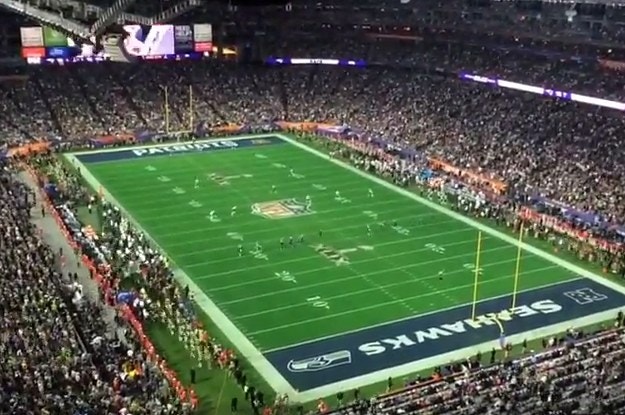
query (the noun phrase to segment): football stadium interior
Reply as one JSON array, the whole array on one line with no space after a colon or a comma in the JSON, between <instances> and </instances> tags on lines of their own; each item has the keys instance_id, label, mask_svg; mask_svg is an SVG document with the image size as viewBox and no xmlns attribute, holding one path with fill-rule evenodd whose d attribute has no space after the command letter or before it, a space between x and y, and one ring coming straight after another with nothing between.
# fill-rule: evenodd
<instances>
[{"instance_id":1,"label":"football stadium interior","mask_svg":"<svg viewBox=\"0 0 625 415\"><path fill-rule=\"evenodd\" d=\"M229 2L189 0L177 2L3 0L0 87L4 111L0 116L2 174L0 281L2 319L0 413L151 414L470 414L497 411L513 414L617 414L625 412L625 232L624 153L620 144L624 127L625 9L616 1L547 2L518 0Z\"/></svg>"}]
</instances>

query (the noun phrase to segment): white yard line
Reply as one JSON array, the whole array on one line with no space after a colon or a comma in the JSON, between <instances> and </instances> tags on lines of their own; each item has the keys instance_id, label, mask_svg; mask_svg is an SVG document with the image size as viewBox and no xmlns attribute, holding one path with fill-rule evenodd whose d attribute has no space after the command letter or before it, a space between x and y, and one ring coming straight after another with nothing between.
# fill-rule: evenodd
<instances>
[{"instance_id":1,"label":"white yard line","mask_svg":"<svg viewBox=\"0 0 625 415\"><path fill-rule=\"evenodd\" d=\"M557 257L525 242L520 242L514 238L504 233L428 200L418 195L393 185L379 178L362 171L342 161L332 158L317 150L309 147L286 136L278 134L286 141L299 148L344 168L358 175L405 196L436 211L444 214L485 233L542 258L575 274L588 278L613 290L625 294L625 288L588 270ZM326 385L298 394L297 400L304 402L333 394L337 390L346 390L383 380L390 376L397 377L423 369L435 366L473 354L475 350L480 349L485 350L485 347L497 347L497 341L485 343L417 362L408 363L394 368L390 368L354 378ZM572 324L576 325L586 325L603 321L612 317L618 309L603 312L525 333L508 337L508 341L517 343L527 338L535 338L555 334L564 330Z\"/></svg>"},{"instance_id":2,"label":"white yard line","mask_svg":"<svg viewBox=\"0 0 625 415\"><path fill-rule=\"evenodd\" d=\"M353 180L344 180L337 182L333 180L332 174L319 174L319 172L326 173L324 169L313 169L309 168L303 172L299 172L294 169L295 174L301 174L305 177L298 179L290 176L290 182L275 183L275 172L280 170L286 173L289 171L289 167L280 169L273 169L274 174L264 173L255 173L249 178L254 179L255 183L266 184L269 190L272 184L278 185L278 190L290 187L282 187L288 185L301 185L303 181L312 181L322 185L321 181L330 181L334 186L327 191L334 190L341 184L349 184ZM169 169L165 172L161 172L157 166L153 173L169 177L171 181L166 182L150 179L136 181L135 185L125 185L128 181L127 174L113 175L107 175L107 180L113 185L121 191L135 190L137 185L145 189L157 194L159 190L167 189L168 184L181 181L177 176L185 172L187 177L189 173L198 169ZM202 174L195 173L200 181L200 189L212 187L226 189L232 187L229 185L220 186L213 182L208 175L213 174L217 174L229 180L232 184L240 181L244 182L248 179L239 174L228 174L232 172L213 170L218 168L208 165ZM194 187L194 183L187 180L184 184L192 188ZM267 171L267 160L264 160L264 167ZM290 160L290 163L297 164L298 160ZM312 175L315 175L315 180L310 179ZM311 158L307 155L303 160ZM188 155L194 153L183 153ZM267 180L272 177L274 180Z\"/></svg>"},{"instance_id":3,"label":"white yard line","mask_svg":"<svg viewBox=\"0 0 625 415\"><path fill-rule=\"evenodd\" d=\"M238 288L268 281L275 281L276 279L275 275L271 275L273 276L241 282L224 286L217 287L207 290L210 293L217 292L234 288ZM297 272L296 278L300 277L304 275L315 274L325 271L337 270L337 265L328 265L330 266L321 267ZM457 256L445 256L435 260L423 262L418 262L421 264L428 264L448 261L449 259L460 258L470 255L475 255L471 253L465 253ZM429 251L429 247L425 249L416 250L412 251L386 255L387 258L394 258L406 254L412 254L420 252ZM474 241L459 241L445 246L449 247L462 245L468 243L474 243ZM370 262L376 262L376 259L368 259L359 261L353 265L359 265L366 264ZM502 249L509 249L510 247L506 245L501 247L485 250L482 252L493 252ZM390 269L386 268L384 272L388 272L405 267L410 267L414 265L403 265L403 266L391 268ZM276 269L279 269L278 264L271 265ZM341 279L334 279L330 281L336 282L341 281ZM346 279L358 278L353 276ZM369 274L369 275L378 274L376 273ZM245 268L246 270L250 268Z\"/></svg>"},{"instance_id":4,"label":"white yard line","mask_svg":"<svg viewBox=\"0 0 625 415\"><path fill-rule=\"evenodd\" d=\"M300 327L307 324L332 319L338 317L362 312L396 304L400 304L405 301L438 296L442 293L448 293L467 289L473 287L473 281L472 283L461 285L457 285L453 287L441 290L432 291L425 293L384 302L380 302L359 308L355 308L340 312L298 321L293 323L284 324L250 332L250 335L256 335L264 333L269 333L291 327ZM236 316L235 321L255 317L273 312L289 310L300 307L306 307L310 305L303 303L298 303L267 310ZM483 281L480 285L484 286L492 283L509 279L515 275L513 273ZM349 297L359 292L350 292L328 297L324 297L324 301L329 301ZM526 271L524 275L540 272L556 267L554 264L548 266ZM406 282L386 285L389 286L398 286ZM426 278L434 278L438 276L433 274ZM370 327L364 327L360 330L368 329ZM566 281L559 281L560 284Z\"/></svg>"},{"instance_id":5,"label":"white yard line","mask_svg":"<svg viewBox=\"0 0 625 415\"><path fill-rule=\"evenodd\" d=\"M195 281L178 268L174 270L174 276L182 286L188 286L197 304L213 321L221 331L225 334L238 350L263 377L277 393L286 393L290 396L297 397L297 392L282 375L264 356L258 349L239 329L215 304L197 285ZM103 196L110 202L117 206L124 214L138 229L144 233L161 252L166 253L158 244L125 209L108 190L102 187L99 182L82 162L76 158L73 153L64 155L79 169L85 180L95 189L102 189ZM249 138L257 138L276 135L270 134L238 137L238 139ZM109 152L120 151L120 149L107 149L100 152ZM202 142L220 141L222 140L202 140ZM154 147L160 145L136 147L145 148Z\"/></svg>"},{"instance_id":6,"label":"white yard line","mask_svg":"<svg viewBox=\"0 0 625 415\"><path fill-rule=\"evenodd\" d=\"M525 242L520 242L515 238L472 219L402 188L400 188L384 180L356 168L339 160L330 157L319 151L281 134L276 134L286 141L299 148L344 168L358 175L417 202L431 209L455 219L469 226L514 246L520 247L524 250L566 269L577 275L583 276L590 279L615 291L625 294L625 287L611 281L586 269L557 257L534 246Z\"/></svg>"},{"instance_id":7,"label":"white yard line","mask_svg":"<svg viewBox=\"0 0 625 415\"><path fill-rule=\"evenodd\" d=\"M430 315L444 312L455 309L469 306L473 304L471 301L467 303L459 304L437 309L427 312L418 314L417 316L408 316L367 326L363 328L353 329L344 332L324 336L284 346L274 348L267 350L263 350L265 354L301 346L308 344L317 342L340 336L356 333L360 331L397 323L413 319L417 317L424 317ZM576 277L562 281L559 281L535 287L519 290L517 294L525 293L530 291L543 289L569 282L570 282L582 279L582 277ZM478 299L477 304L511 296L511 294L503 294L479 300ZM556 264L547 269L556 268Z\"/></svg>"},{"instance_id":8,"label":"white yard line","mask_svg":"<svg viewBox=\"0 0 625 415\"><path fill-rule=\"evenodd\" d=\"M287 393L293 402L305 402L333 394L338 390L346 390L383 380L390 376L397 377L429 367L433 367L472 354L477 350L486 350L497 346L498 341L488 342L431 358L386 369L327 385L303 392L296 391L282 375L226 316L195 283L190 277L178 269L175 275L182 285L188 285L199 307L210 316L220 329L236 346L241 353L265 379L277 393ZM425 206L514 246L520 246L523 250L540 257L575 274L588 278L617 292L625 293L625 288L590 271L548 253L525 242L521 242L504 233L389 183L384 180L364 172L342 161L331 158L319 151L281 134L266 134L234 137L238 139L278 136L292 145L319 157L417 202ZM588 325L613 317L615 309L604 312L545 327L541 329L508 337L509 342L518 343L527 338L534 338L551 335L562 331L570 325ZM100 184L84 165L72 154L67 154L67 158L80 168L81 173L94 189L101 188ZM118 206L133 223L141 229L139 225L106 189L102 189L106 199ZM96 151L103 153L122 151L129 151L116 148ZM162 146L162 144L134 147L138 149ZM202 140L198 142L224 141L224 138L210 140ZM92 153L89 151L75 154ZM262 152L261 147L256 151ZM437 313L445 310L436 310Z\"/></svg>"},{"instance_id":9,"label":"white yard line","mask_svg":"<svg viewBox=\"0 0 625 415\"><path fill-rule=\"evenodd\" d=\"M190 231L166 233L161 234L161 238L164 238L185 235L210 231L211 232L224 231L223 236L212 238L202 238L202 242L215 241L222 243L224 239L228 239L227 232L232 232L234 228L244 228L245 226L258 225L258 221L254 222L242 223L237 222L218 228L203 228ZM364 228L364 224L336 228L331 226L335 222L345 222L345 219L365 215L353 213L345 216L338 216L338 219L332 219L324 220L325 229L326 233L344 229ZM223 247L214 249L194 251L190 251L186 254L176 255L180 258L192 256L196 253L213 252L228 249L232 249L239 241L233 240L233 245L229 247ZM267 228L265 223L263 229L254 232L240 233L244 238L256 235L261 235L265 233L275 233L275 229ZM400 216L395 216L398 221L411 220L418 220L433 214L424 214L422 215ZM410 227L410 229L417 229L421 227L440 225L457 221L451 219L431 223L421 226ZM192 240L181 243L177 243L167 244L171 248L192 245L197 245L197 240ZM252 238L247 240L250 242L257 241L257 238ZM264 240L270 242L278 242L274 239L268 240ZM382 214L388 214L392 211L387 211ZM151 226L149 230L156 231ZM324 210L324 214L328 211Z\"/></svg>"},{"instance_id":10,"label":"white yard line","mask_svg":"<svg viewBox=\"0 0 625 415\"><path fill-rule=\"evenodd\" d=\"M219 272L204 276L196 277L195 280L203 280L216 278L227 275L235 274L239 272L265 268L269 266L274 267L284 267L284 265L313 260L317 260L321 257L317 254L305 257L300 257L283 261L267 263L267 262L254 266L248 266L227 271ZM387 255L387 258L394 258L430 250L430 248L422 248L417 250L405 251ZM230 261L239 259L237 257L220 260L197 263L190 265L185 265L185 268L189 268ZM413 238L409 241L426 240L433 240L432 234L427 236ZM395 245L400 241L391 241L386 243L377 244L377 247ZM440 236L447 234L459 234L462 230L453 230L455 231L443 232L436 234ZM445 246L455 246L470 243L474 243L474 241L461 241ZM359 261L360 264L370 262L376 262L380 259L376 257L365 260ZM493 248L493 250L511 248L505 245L498 248ZM481 252L489 252L489 250L485 250ZM466 255L474 255L471 252ZM466 228L464 231L471 230ZM335 264L332 268L336 268ZM406 242L406 240L401 241Z\"/></svg>"},{"instance_id":11,"label":"white yard line","mask_svg":"<svg viewBox=\"0 0 625 415\"><path fill-rule=\"evenodd\" d=\"M352 290L330 297L323 297L324 301L340 298L347 298L358 295L399 286L420 283L421 281L438 280L440 276L433 273L421 278L411 276L411 278L386 284L373 284L368 288L364 288L360 290ZM365 274L361 274L352 276L334 281L324 281L323 283L307 285L274 292L266 294L238 299L219 304L219 306L240 303L260 298L264 298L285 293L290 293L320 286L333 284L343 281L350 280L358 276L362 278L382 274L386 271L378 271ZM274 308L266 308L260 311L237 316L235 320L243 319L253 315L261 315L297 307L306 306L307 304L300 302L289 304ZM430 292L435 295L443 295L446 293L453 292L465 286L458 286L447 289L433 288ZM465 273L470 277L471 272L462 268L446 273L444 278L453 275ZM422 264L414 264L387 270L386 272L400 271L404 269L408 269L417 267ZM505 277L482 280L478 285L480 286L487 285L492 281L499 281ZM512 259L510 260L494 262L490 264L491 266L512 263L516 261ZM551 264L548 268L542 267L536 269L543 271L557 266ZM534 270L527 270L523 275L532 274ZM401 302L402 298L391 298L397 302ZM458 300L454 299L452 304L459 304ZM433 261L421 263L424 264L433 263ZM325 317L333 317L330 314ZM474 286L471 283L469 287ZM411 299L410 296L405 299Z\"/></svg>"},{"instance_id":12,"label":"white yard line","mask_svg":"<svg viewBox=\"0 0 625 415\"><path fill-rule=\"evenodd\" d=\"M471 228L463 228L445 232L440 232L433 234L424 235L419 237L409 238L381 243L374 245L377 247L381 247L395 245L404 242L412 242L420 240L424 240L430 238L433 240L441 236L451 234L457 234L471 230ZM228 251L232 253L235 249L238 241L233 241L233 245L205 250L195 251L191 254L176 255L177 258L185 258L199 254L199 253L222 252ZM200 265L213 264L236 260L239 258L235 256L234 257L224 258L217 260L206 262L196 263L186 265L193 267ZM334 228L329 231L325 232L326 234L335 232L341 229L360 229L364 230L364 225L360 224L341 228ZM444 221L442 222L433 222L429 224L421 226L416 226L409 229L416 230L431 226L440 226L451 221ZM276 247L279 242L275 238L264 240L255 239L248 240L248 243L255 242L266 242L273 243ZM315 258L319 258L319 253L305 257L301 257L297 260L303 260ZM226 237L220 238L222 244ZM446 246L454 246L449 244ZM462 241L465 243L468 241ZM358 244L352 245L357 246ZM429 248L423 249L428 250Z\"/></svg>"},{"instance_id":13,"label":"white yard line","mask_svg":"<svg viewBox=\"0 0 625 415\"><path fill-rule=\"evenodd\" d=\"M410 313L415 314L416 311L409 303L398 297L388 290L389 287L378 283L365 274L363 274L354 268L355 264L347 264L348 269L355 275L359 275L364 281L376 290L392 300L397 302ZM369 252L375 258L379 261L382 262L388 263L388 257L391 255L383 256L381 255L378 250L375 249ZM349 241L353 241L353 246L358 245L358 240L353 236L348 235L339 230L338 235L343 236L343 239ZM408 241L413 238L399 238L398 241ZM399 272L406 272L404 268L400 268ZM410 274L412 279L416 278ZM375 232L380 231L377 228ZM421 229L421 226L416 227Z\"/></svg>"},{"instance_id":14,"label":"white yard line","mask_svg":"<svg viewBox=\"0 0 625 415\"><path fill-rule=\"evenodd\" d=\"M226 212L226 216L222 220L221 225L212 226L208 229L211 231L220 231L218 230L231 231L232 226L244 227L258 223L259 216L253 215L254 220L248 221L238 221L234 224L226 221L229 217L231 205L221 209ZM190 210L189 213L165 215L155 217L151 220L162 223L173 218L179 218L194 215L195 220L191 221L176 221L177 224L192 223L197 223L197 210ZM370 210L384 206L398 204L397 200L386 200L379 202L373 203L366 209ZM323 214L330 214L334 212L344 212L349 210L347 207L333 209L323 209ZM412 218L419 218L429 216L438 215L440 214L430 212L417 215L409 216ZM342 221L349 216L335 215L338 219L328 218L327 222ZM176 233L163 233L164 237L186 234L188 232L178 232ZM243 213L252 215L252 213L241 209L236 216L240 218ZM384 215L396 210L392 209L376 213ZM362 215L362 212L354 213L350 212L349 217L353 217L358 215ZM171 224L164 223L162 228L168 229L171 228ZM150 230L157 230L161 227L157 226L150 226ZM274 199L280 200L281 198L274 195ZM219 208L215 209L219 216ZM271 201L271 196L266 198ZM313 203L313 211L315 206ZM193 232L198 232L198 229Z\"/></svg>"},{"instance_id":15,"label":"white yard line","mask_svg":"<svg viewBox=\"0 0 625 415\"><path fill-rule=\"evenodd\" d=\"M219 302L219 306L235 304L274 296L281 295L317 287L341 283L359 278L391 273L395 271L443 262L455 259L463 258L468 255L464 254L463 255L449 256L443 258L390 268L368 273L362 273L338 279L332 279L313 284L300 285L289 288L251 296L237 298L237 299L224 302ZM398 283L384 284L379 288L387 288L399 285L417 282L418 277L413 277L408 280L405 279ZM297 278L304 274L315 274L325 270L337 269L336 267L328 268L324 267L298 273L296 277ZM472 274L472 271L462 268L452 271L444 273L445 279L450 275L462 273ZM502 261L488 263L485 267L500 265L516 261L516 259L510 259ZM350 291L351 294L358 294L368 292L375 291L375 287L362 290L354 291ZM418 279L433 280L438 279L439 275L432 274L432 276L420 278ZM261 281L275 280L278 279L274 276ZM240 283L229 287L242 287ZM210 293L217 290L209 290ZM260 279L255 282L260 282Z\"/></svg>"}]
</instances>

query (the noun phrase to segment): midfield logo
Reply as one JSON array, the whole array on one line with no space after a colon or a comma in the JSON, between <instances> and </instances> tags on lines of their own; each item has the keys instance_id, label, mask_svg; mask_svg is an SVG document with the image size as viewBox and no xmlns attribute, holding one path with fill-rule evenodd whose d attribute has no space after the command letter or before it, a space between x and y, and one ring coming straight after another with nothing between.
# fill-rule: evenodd
<instances>
[{"instance_id":1,"label":"midfield logo","mask_svg":"<svg viewBox=\"0 0 625 415\"><path fill-rule=\"evenodd\" d=\"M252 205L252 213L270 219L281 219L311 214L315 212L305 203L294 199L286 199L282 200L273 201L257 203Z\"/></svg>"}]
</instances>

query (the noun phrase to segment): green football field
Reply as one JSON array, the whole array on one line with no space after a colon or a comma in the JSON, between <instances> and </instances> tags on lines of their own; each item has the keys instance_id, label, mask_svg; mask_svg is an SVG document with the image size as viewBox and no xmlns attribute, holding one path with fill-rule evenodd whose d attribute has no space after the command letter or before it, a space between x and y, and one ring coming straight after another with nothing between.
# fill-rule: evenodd
<instances>
[{"instance_id":1,"label":"green football field","mask_svg":"<svg viewBox=\"0 0 625 415\"><path fill-rule=\"evenodd\" d=\"M409 199L394 191L287 143L229 150L209 151L116 161L88 163L88 168L100 182L168 254L169 258L195 282L253 344L261 352L472 302L477 240L476 229ZM485 234L482 239L478 300L509 294L513 291L517 247ZM518 290L523 290L573 279L571 272L528 252L523 252Z\"/></svg>"},{"instance_id":2,"label":"green football field","mask_svg":"<svg viewBox=\"0 0 625 415\"><path fill-rule=\"evenodd\" d=\"M87 152L67 155L92 187L101 187L105 198L120 207L156 244L173 263L177 280L190 288L196 303L274 390L303 402L437 366L501 346L502 342L516 343L560 333L571 325L582 326L608 320L625 304L625 290L618 284L459 213L431 201L372 176L305 145L288 135L266 134L174 144L162 144ZM513 304L512 292L519 293Z\"/></svg>"}]
</instances>

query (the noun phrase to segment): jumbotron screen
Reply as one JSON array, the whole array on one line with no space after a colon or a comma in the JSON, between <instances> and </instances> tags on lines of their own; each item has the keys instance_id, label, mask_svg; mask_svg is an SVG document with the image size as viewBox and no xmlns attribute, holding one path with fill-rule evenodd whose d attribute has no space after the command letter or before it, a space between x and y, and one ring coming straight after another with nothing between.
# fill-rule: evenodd
<instances>
[{"instance_id":1,"label":"jumbotron screen","mask_svg":"<svg viewBox=\"0 0 625 415\"><path fill-rule=\"evenodd\" d=\"M133 24L123 26L126 36L121 44L123 53L129 58L140 59L158 59L199 58L212 52L213 48L212 24L172 25L154 25L150 26ZM51 27L45 26L21 27L22 56L28 63L35 64L62 62L100 61L109 59L107 55L103 52L96 53L93 45L88 43L80 44Z\"/></svg>"},{"instance_id":2,"label":"jumbotron screen","mask_svg":"<svg viewBox=\"0 0 625 415\"><path fill-rule=\"evenodd\" d=\"M93 45L87 43L79 44L72 39L51 27L31 26L33 27L21 27L20 29L22 50L21 48L22 57L32 64L38 64L48 61L99 61L107 59L104 53L96 53Z\"/></svg>"},{"instance_id":3,"label":"jumbotron screen","mask_svg":"<svg viewBox=\"0 0 625 415\"><path fill-rule=\"evenodd\" d=\"M150 26L134 24L132 25L124 25L123 28L126 33L123 43L125 52L132 56L147 59L155 59L171 57L180 54L186 54L203 53L212 51L212 24L176 25L154 25Z\"/></svg>"}]
</instances>

